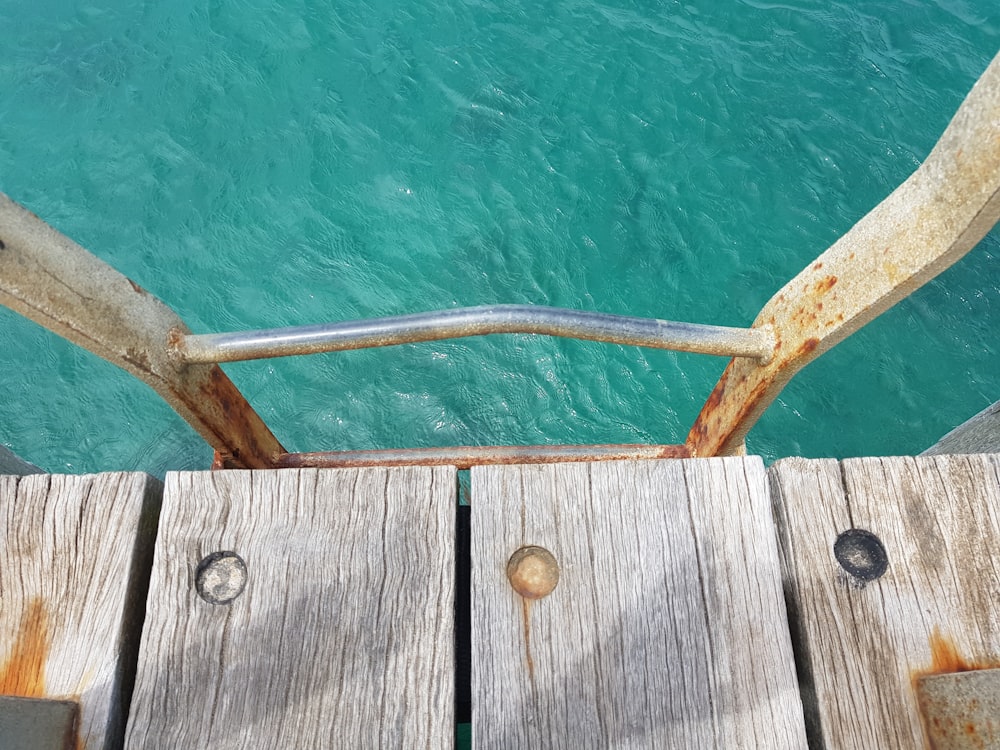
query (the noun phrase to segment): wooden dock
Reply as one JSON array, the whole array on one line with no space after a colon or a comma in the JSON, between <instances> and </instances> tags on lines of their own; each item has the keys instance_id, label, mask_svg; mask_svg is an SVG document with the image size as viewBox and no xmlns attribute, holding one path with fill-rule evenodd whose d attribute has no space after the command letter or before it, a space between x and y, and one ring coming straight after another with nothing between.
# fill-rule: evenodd
<instances>
[{"instance_id":1,"label":"wooden dock","mask_svg":"<svg viewBox=\"0 0 1000 750\"><path fill-rule=\"evenodd\" d=\"M993 683L1000 660L1000 454L835 460L784 459L767 470L758 457L479 467L471 469L470 603L472 736L476 748L885 748L1000 747L1000 712L947 724L921 702L919 686L926 675L981 670ZM456 625L466 622L456 568L457 475L447 466L379 469L306 469L169 473L164 484L143 474L0 476L0 695L72 699L80 704L80 748L447 748L456 740ZM510 557L528 545L546 549L558 567L558 582L549 594L527 599L512 587ZM520 590L543 594L547 557L540 561Z\"/></svg>"}]
</instances>

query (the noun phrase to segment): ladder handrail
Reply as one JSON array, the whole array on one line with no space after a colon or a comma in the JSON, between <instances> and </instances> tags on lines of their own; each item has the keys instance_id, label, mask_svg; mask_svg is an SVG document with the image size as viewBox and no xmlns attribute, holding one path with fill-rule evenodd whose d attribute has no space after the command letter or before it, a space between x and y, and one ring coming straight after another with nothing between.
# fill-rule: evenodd
<instances>
[{"instance_id":1,"label":"ladder handrail","mask_svg":"<svg viewBox=\"0 0 1000 750\"><path fill-rule=\"evenodd\" d=\"M985 236L1000 218L1000 58L997 54L970 92L926 160L908 179L764 305L751 329L725 328L544 307L498 305L342 323L243 333L193 335L168 306L0 192L0 303L128 371L151 386L218 452L218 464L233 467L365 465L405 461L542 461L725 455L742 452L747 432L796 372L957 261ZM215 362L499 333L528 332L733 356L682 446L531 446L289 454Z\"/></svg>"}]
</instances>

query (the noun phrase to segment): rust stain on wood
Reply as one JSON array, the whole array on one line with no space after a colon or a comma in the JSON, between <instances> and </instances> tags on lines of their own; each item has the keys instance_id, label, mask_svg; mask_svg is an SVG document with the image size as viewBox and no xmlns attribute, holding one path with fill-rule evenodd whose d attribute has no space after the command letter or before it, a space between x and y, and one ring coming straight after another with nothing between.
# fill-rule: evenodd
<instances>
[{"instance_id":1,"label":"rust stain on wood","mask_svg":"<svg viewBox=\"0 0 1000 750\"><path fill-rule=\"evenodd\" d=\"M941 633L940 629L935 625L929 640L931 655L931 664L929 668L914 671L912 675L913 682L923 677L941 674L950 674L989 669L1000 668L1000 660L978 661L971 661L962 656L954 642L951 638Z\"/></svg>"},{"instance_id":2,"label":"rust stain on wood","mask_svg":"<svg viewBox=\"0 0 1000 750\"><path fill-rule=\"evenodd\" d=\"M534 691L535 682L534 675L534 662L531 654L530 639L530 600L522 598L522 606L523 628L526 658L526 664L528 671L529 680Z\"/></svg>"},{"instance_id":3,"label":"rust stain on wood","mask_svg":"<svg viewBox=\"0 0 1000 750\"><path fill-rule=\"evenodd\" d=\"M49 631L48 617L42 598L35 598L30 603L23 617L10 654L0 670L0 694L22 697L41 697L45 695L45 666L51 646Z\"/></svg>"}]
</instances>

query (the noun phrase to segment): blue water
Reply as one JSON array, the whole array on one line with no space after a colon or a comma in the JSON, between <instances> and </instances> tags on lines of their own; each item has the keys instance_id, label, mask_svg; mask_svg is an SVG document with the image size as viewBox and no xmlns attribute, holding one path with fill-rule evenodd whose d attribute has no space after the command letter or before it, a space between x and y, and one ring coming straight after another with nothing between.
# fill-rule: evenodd
<instances>
[{"instance_id":1,"label":"blue water","mask_svg":"<svg viewBox=\"0 0 1000 750\"><path fill-rule=\"evenodd\" d=\"M170 304L196 332L291 325L486 303L533 303L725 325L748 325L769 297L913 171L1000 45L1000 8L995 0L831 2L333 2L254 0L95 3L0 0L0 188ZM494 337L234 365L225 369L291 450L546 442L681 442L725 364L721 359L525 336ZM915 453L1000 396L1000 236L996 231L954 268L799 374L750 435L749 450L774 457ZM0 310L0 441L49 471L165 470L206 467L211 457L201 440L144 385L6 310Z\"/></svg>"}]
</instances>

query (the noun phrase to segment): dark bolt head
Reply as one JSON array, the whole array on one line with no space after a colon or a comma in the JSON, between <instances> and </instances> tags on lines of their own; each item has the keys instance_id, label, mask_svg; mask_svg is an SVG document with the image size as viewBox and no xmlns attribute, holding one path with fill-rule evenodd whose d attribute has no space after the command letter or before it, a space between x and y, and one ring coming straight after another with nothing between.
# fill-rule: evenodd
<instances>
[{"instance_id":1,"label":"dark bolt head","mask_svg":"<svg viewBox=\"0 0 1000 750\"><path fill-rule=\"evenodd\" d=\"M886 550L879 538L871 532L864 529L854 528L842 532L837 538L834 545L834 553L837 560L844 570L852 576L864 582L869 582L878 579L886 572L888 564Z\"/></svg>"},{"instance_id":2,"label":"dark bolt head","mask_svg":"<svg viewBox=\"0 0 1000 750\"><path fill-rule=\"evenodd\" d=\"M230 603L244 591L248 576L246 564L240 556L231 551L217 551L203 558L198 565L195 580L196 589L200 597L211 604L221 605Z\"/></svg>"}]
</instances>

